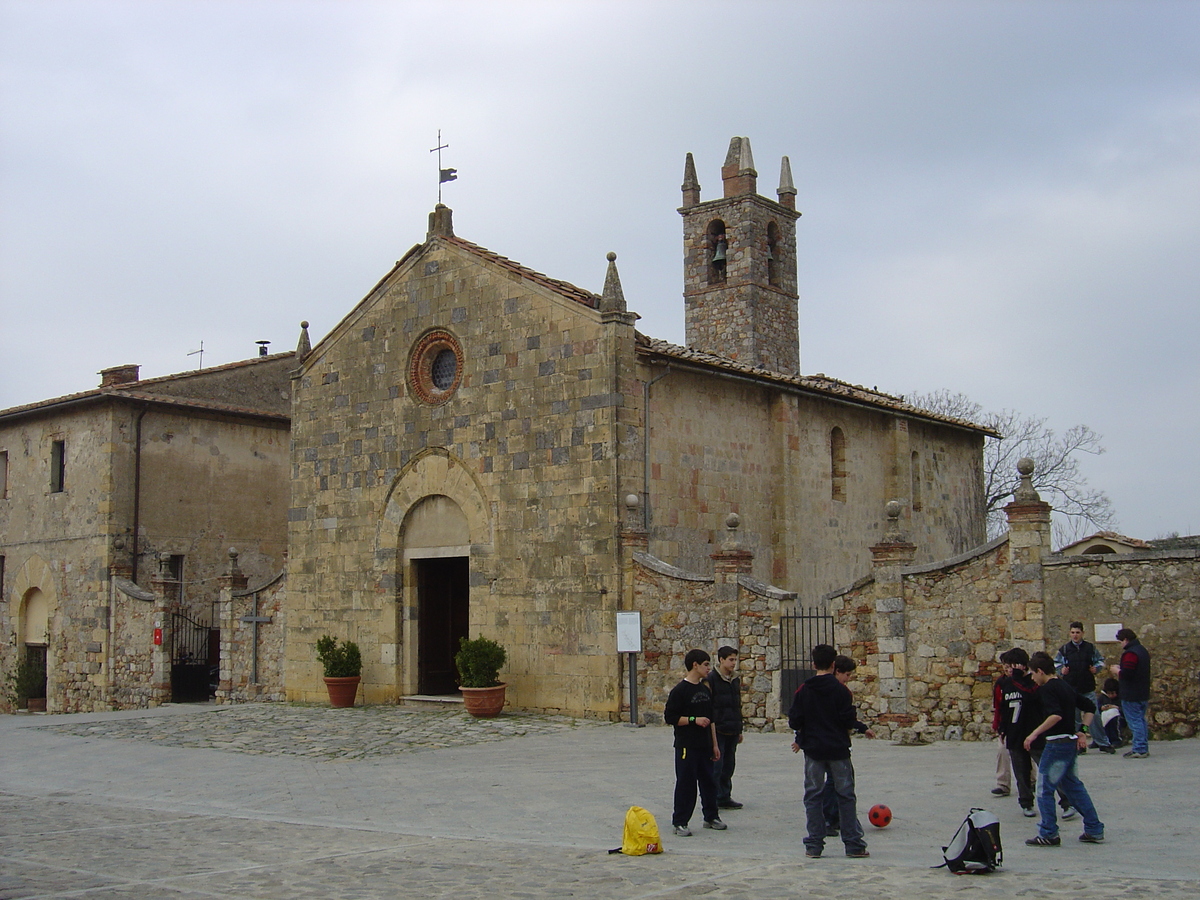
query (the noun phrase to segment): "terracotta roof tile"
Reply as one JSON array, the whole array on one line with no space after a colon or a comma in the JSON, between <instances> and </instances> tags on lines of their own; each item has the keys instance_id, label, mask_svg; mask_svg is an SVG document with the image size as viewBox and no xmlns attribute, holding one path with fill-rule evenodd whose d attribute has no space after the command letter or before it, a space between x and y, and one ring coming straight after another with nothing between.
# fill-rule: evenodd
<instances>
[{"instance_id":1,"label":"terracotta roof tile","mask_svg":"<svg viewBox=\"0 0 1200 900\"><path fill-rule=\"evenodd\" d=\"M817 394L903 413L916 417L972 430L998 438L998 432L960 418L946 416L921 409L905 402L903 398L821 375L791 375L773 371L761 366L753 366L714 354L676 345L643 335L639 331L636 344L642 353L699 365L721 371L747 376Z\"/></svg>"},{"instance_id":2,"label":"terracotta roof tile","mask_svg":"<svg viewBox=\"0 0 1200 900\"><path fill-rule=\"evenodd\" d=\"M598 306L599 296L565 281L552 278L471 242L459 237L442 237L436 238L462 248L475 255L556 292L568 298L594 309Z\"/></svg>"}]
</instances>

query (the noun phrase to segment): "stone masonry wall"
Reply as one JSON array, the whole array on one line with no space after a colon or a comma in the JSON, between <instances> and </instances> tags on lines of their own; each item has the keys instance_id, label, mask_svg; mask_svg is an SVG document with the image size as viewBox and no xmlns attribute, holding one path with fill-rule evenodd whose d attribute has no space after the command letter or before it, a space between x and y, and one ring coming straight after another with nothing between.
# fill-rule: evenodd
<instances>
[{"instance_id":1,"label":"stone masonry wall","mask_svg":"<svg viewBox=\"0 0 1200 900\"><path fill-rule=\"evenodd\" d=\"M719 646L737 646L742 687L742 714L747 730L772 730L777 717L780 661L780 603L795 597L737 572L748 560L745 550L732 560L714 553L718 572L716 577L686 573L642 552L634 555L634 598L642 617L643 645L638 683L639 718L645 724L664 724L662 716L668 693L684 675L683 658L691 648L707 650L715 661ZM627 677L621 695L628 698Z\"/></svg>"},{"instance_id":2,"label":"stone masonry wall","mask_svg":"<svg viewBox=\"0 0 1200 900\"><path fill-rule=\"evenodd\" d=\"M217 700L218 704L261 701L281 701L286 699L283 677L284 644L286 632L286 576L282 575L256 590L236 590L223 586L220 600L221 666ZM245 616L270 620L257 623L242 621Z\"/></svg>"},{"instance_id":3,"label":"stone masonry wall","mask_svg":"<svg viewBox=\"0 0 1200 900\"><path fill-rule=\"evenodd\" d=\"M1154 736L1193 736L1200 725L1200 556L1195 549L1049 558L1044 561L1047 623L1052 623L1051 653L1064 641L1068 624L1075 619L1084 622L1088 633L1096 623L1116 623L1134 630L1151 655L1152 688L1148 721ZM1096 643L1108 664L1120 661L1120 643Z\"/></svg>"}]
</instances>

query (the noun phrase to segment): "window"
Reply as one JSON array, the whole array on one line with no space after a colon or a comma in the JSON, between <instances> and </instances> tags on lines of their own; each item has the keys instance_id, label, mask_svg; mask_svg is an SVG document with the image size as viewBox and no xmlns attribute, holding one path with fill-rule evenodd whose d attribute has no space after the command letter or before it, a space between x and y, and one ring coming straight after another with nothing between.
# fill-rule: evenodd
<instances>
[{"instance_id":1,"label":"window","mask_svg":"<svg viewBox=\"0 0 1200 900\"><path fill-rule=\"evenodd\" d=\"M167 561L167 574L174 583L175 601L184 602L184 557L179 553L173 553Z\"/></svg>"},{"instance_id":2,"label":"window","mask_svg":"<svg viewBox=\"0 0 1200 900\"><path fill-rule=\"evenodd\" d=\"M840 427L834 427L830 434L830 454L832 487L831 496L833 500L844 502L846 498L846 471L845 440L844 435Z\"/></svg>"},{"instance_id":3,"label":"window","mask_svg":"<svg viewBox=\"0 0 1200 900\"><path fill-rule=\"evenodd\" d=\"M779 287L779 272L778 255L779 229L774 221L768 224L767 235L767 272L769 285Z\"/></svg>"},{"instance_id":4,"label":"window","mask_svg":"<svg viewBox=\"0 0 1200 900\"><path fill-rule=\"evenodd\" d=\"M718 219L711 222L708 227L706 237L708 257L707 278L708 284L718 284L726 282L726 275L728 243L726 229L724 222Z\"/></svg>"},{"instance_id":5,"label":"window","mask_svg":"<svg viewBox=\"0 0 1200 900\"><path fill-rule=\"evenodd\" d=\"M914 451L911 455L911 470L910 474L911 482L911 502L913 511L920 511L923 505L922 494L921 471L919 452Z\"/></svg>"},{"instance_id":6,"label":"window","mask_svg":"<svg viewBox=\"0 0 1200 900\"><path fill-rule=\"evenodd\" d=\"M463 352L457 339L447 331L435 330L424 335L414 346L410 353L408 368L408 382L411 390L418 400L429 405L441 405L450 400L463 380Z\"/></svg>"},{"instance_id":7,"label":"window","mask_svg":"<svg viewBox=\"0 0 1200 900\"><path fill-rule=\"evenodd\" d=\"M0 451L0 499L7 498L8 459L8 451Z\"/></svg>"},{"instance_id":8,"label":"window","mask_svg":"<svg viewBox=\"0 0 1200 900\"><path fill-rule=\"evenodd\" d=\"M65 473L66 465L65 440L56 440L52 442L51 455L51 492L56 493L65 491Z\"/></svg>"}]
</instances>

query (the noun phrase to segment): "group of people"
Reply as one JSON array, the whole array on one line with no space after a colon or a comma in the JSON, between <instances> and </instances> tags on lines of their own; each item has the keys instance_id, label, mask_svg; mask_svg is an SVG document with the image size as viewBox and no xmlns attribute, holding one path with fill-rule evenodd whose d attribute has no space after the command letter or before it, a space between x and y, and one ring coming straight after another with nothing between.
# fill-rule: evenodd
<instances>
[{"instance_id":1,"label":"group of people","mask_svg":"<svg viewBox=\"0 0 1200 900\"><path fill-rule=\"evenodd\" d=\"M1103 722L1102 711L1113 706L1118 695L1133 738L1133 747L1124 757L1135 759L1148 757L1148 735L1145 718L1150 682L1150 656L1131 629L1121 628L1116 635L1123 645L1121 660L1110 668L1116 678L1106 682L1103 691L1096 691L1096 677L1104 668L1104 660L1092 643L1084 640L1082 622L1071 622L1069 640L1053 659L1045 652L1030 654L1018 647L1007 650L999 657L1005 673L996 683L993 726L1001 738L997 763L998 783L992 794L1011 794L1011 778L1015 776L1019 804L1026 817L1040 816L1037 835L1025 842L1034 847L1060 846L1055 795L1064 821L1081 815L1084 829L1079 839L1087 844L1103 842L1104 827L1078 774L1077 757L1090 748L1112 754L1120 743L1120 728L1114 720L1111 732Z\"/></svg>"},{"instance_id":2,"label":"group of people","mask_svg":"<svg viewBox=\"0 0 1200 900\"><path fill-rule=\"evenodd\" d=\"M1038 833L1025 844L1038 847L1059 846L1058 808L1064 820L1080 816L1083 822L1082 843L1102 843L1105 828L1078 773L1077 756L1090 747L1112 754L1120 743L1119 729L1107 730L1099 714L1117 702L1132 735L1132 748L1124 757L1138 760L1149 756L1146 717L1150 685L1150 657L1131 629L1122 628L1116 634L1123 651L1101 693L1096 690L1096 675L1103 671L1104 659L1083 636L1082 622L1072 622L1069 640L1055 656L1014 647L1000 656L1005 675L996 683L994 728L1001 737L996 795L1011 794L1011 773L1016 777L1018 801L1026 817L1039 816ZM691 836L690 823L699 793L704 829L727 830L719 811L743 808L732 796L732 779L743 732L737 648L722 645L715 669L708 652L696 648L685 654L685 677L670 691L664 711L665 721L674 728L675 784L672 825L676 836ZM808 858L820 858L827 837L841 836L847 858L870 856L857 814L850 734L855 731L873 739L874 731L858 720L848 682L856 667L854 661L823 643L812 650L813 675L795 692L788 723L795 733L792 752L804 752L805 853Z\"/></svg>"},{"instance_id":3,"label":"group of people","mask_svg":"<svg viewBox=\"0 0 1200 900\"><path fill-rule=\"evenodd\" d=\"M718 650L718 664L714 670L708 652L693 648L685 656L686 675L669 693L663 717L674 729L676 783L672 819L674 835L691 837L690 822L699 792L704 829L726 830L719 811L744 806L732 798L732 779L736 763L736 749L744 737L741 713L740 684L735 673L738 661L737 649L725 645ZM808 858L821 857L826 836L841 835L848 858L869 857L861 823L857 817L853 767L850 760L851 730L873 738L876 734L857 718L851 694L846 685L857 666L851 658L838 655L832 645L815 646L812 659L816 673L795 694L788 721L795 733L792 752L805 751L805 805L808 834L804 841Z\"/></svg>"}]
</instances>

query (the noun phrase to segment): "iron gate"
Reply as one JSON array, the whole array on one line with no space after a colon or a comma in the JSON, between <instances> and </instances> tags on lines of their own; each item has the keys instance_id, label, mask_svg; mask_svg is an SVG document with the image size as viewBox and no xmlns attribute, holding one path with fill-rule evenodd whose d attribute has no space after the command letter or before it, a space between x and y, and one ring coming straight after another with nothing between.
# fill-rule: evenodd
<instances>
[{"instance_id":1,"label":"iron gate","mask_svg":"<svg viewBox=\"0 0 1200 900\"><path fill-rule=\"evenodd\" d=\"M782 616L780 621L781 635L781 679L780 690L781 712L784 716L788 713L794 693L805 680L816 672L811 666L811 650L818 644L833 644L833 617L817 608L799 609L793 614Z\"/></svg>"},{"instance_id":2,"label":"iron gate","mask_svg":"<svg viewBox=\"0 0 1200 900\"><path fill-rule=\"evenodd\" d=\"M174 613L172 617L171 640L171 686L173 702L193 702L204 701L213 696L213 667L219 663L213 657L214 635L219 634L219 630L200 623L181 613Z\"/></svg>"}]
</instances>

